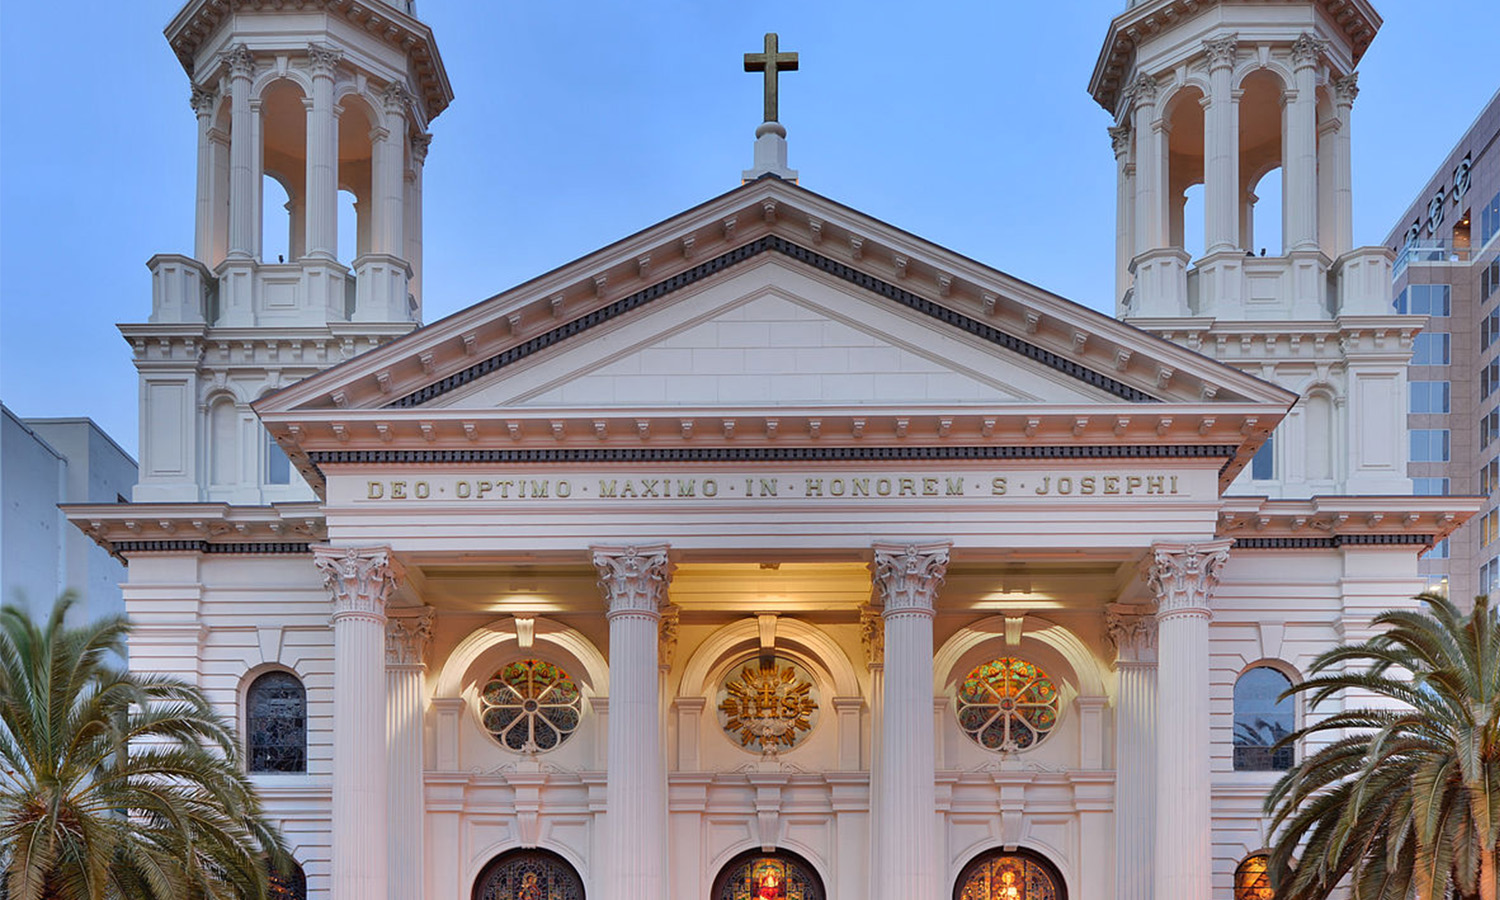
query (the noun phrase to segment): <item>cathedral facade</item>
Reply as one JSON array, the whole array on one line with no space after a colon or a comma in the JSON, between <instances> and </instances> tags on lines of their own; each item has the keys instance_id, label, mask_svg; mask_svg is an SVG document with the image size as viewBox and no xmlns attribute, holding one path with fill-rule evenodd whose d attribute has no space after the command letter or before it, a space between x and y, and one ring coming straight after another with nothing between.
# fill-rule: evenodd
<instances>
[{"instance_id":1,"label":"cathedral facade","mask_svg":"<svg viewBox=\"0 0 1500 900\"><path fill-rule=\"evenodd\" d=\"M124 327L141 379L141 481L131 504L69 508L74 523L129 564L130 665L196 682L242 730L247 764L301 867L279 885L286 895L341 900L696 900L1162 900L1266 898L1264 792L1308 748L1275 746L1317 711L1278 697L1324 649L1368 635L1371 617L1421 590L1416 559L1472 512L1466 499L1410 496L1403 435L1407 356L1425 319L1390 310L1390 252L1352 244L1348 156L1357 62L1381 23L1365 0L1137 2L1111 23L1090 90L1110 112L1119 179L1119 319L1095 312L797 185L770 90L752 167L741 186L563 267L421 328L421 193L429 126L453 97L433 35L405 4L191 0L166 31L191 80L200 137L195 251L154 256L150 321ZM1282 252L1252 256L1253 185L1278 167L1286 185ZM289 260L263 260L259 213L267 177L288 191ZM1184 250L1183 193L1202 184L1204 253ZM338 259L338 191L356 196L357 257ZM794 68L771 38L746 68Z\"/></svg>"}]
</instances>

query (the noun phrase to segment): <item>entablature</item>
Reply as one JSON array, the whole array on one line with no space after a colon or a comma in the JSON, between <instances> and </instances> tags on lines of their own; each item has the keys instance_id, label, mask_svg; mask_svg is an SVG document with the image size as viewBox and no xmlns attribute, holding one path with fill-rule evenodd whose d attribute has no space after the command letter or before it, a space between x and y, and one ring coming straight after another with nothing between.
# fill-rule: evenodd
<instances>
[{"instance_id":1,"label":"entablature","mask_svg":"<svg viewBox=\"0 0 1500 900\"><path fill-rule=\"evenodd\" d=\"M280 553L306 553L311 543L326 540L327 532L320 505L306 502L256 506L235 506L224 503L61 504L68 521L114 556L125 562L130 555L144 552L273 554Z\"/></svg>"},{"instance_id":2,"label":"entablature","mask_svg":"<svg viewBox=\"0 0 1500 900\"><path fill-rule=\"evenodd\" d=\"M1303 500L1273 500L1263 497L1225 497L1219 516L1218 536L1235 538L1237 549L1317 549L1342 546L1411 544L1416 549L1429 547L1448 536L1481 508L1485 498L1445 496L1318 496Z\"/></svg>"}]
</instances>

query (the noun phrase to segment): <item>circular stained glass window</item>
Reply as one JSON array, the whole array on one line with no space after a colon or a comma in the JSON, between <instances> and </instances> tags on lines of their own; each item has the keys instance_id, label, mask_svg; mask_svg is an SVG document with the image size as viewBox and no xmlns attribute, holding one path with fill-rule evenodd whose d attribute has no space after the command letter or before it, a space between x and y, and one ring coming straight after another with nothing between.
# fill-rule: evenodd
<instances>
[{"instance_id":1,"label":"circular stained glass window","mask_svg":"<svg viewBox=\"0 0 1500 900\"><path fill-rule=\"evenodd\" d=\"M480 700L480 713L484 728L502 745L514 751L531 752L551 750L565 741L577 728L581 719L581 695L577 686L561 668L542 660L527 659L510 663L498 672L484 685Z\"/></svg>"},{"instance_id":2,"label":"circular stained glass window","mask_svg":"<svg viewBox=\"0 0 1500 900\"><path fill-rule=\"evenodd\" d=\"M1043 739L1056 725L1059 713L1060 699L1057 687L1037 666L1016 658L1003 658L979 665L969 673L959 686L957 697L957 717L961 729L986 749L1008 752L1027 749Z\"/></svg>"}]
</instances>

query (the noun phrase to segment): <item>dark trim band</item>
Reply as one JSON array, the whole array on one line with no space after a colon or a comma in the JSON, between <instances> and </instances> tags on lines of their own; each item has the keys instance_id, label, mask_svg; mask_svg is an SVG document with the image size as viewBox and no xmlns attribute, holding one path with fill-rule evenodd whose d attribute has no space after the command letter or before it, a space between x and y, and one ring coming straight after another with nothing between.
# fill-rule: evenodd
<instances>
[{"instance_id":1,"label":"dark trim band","mask_svg":"<svg viewBox=\"0 0 1500 900\"><path fill-rule=\"evenodd\" d=\"M209 554L268 555L303 554L311 553L311 544L306 542L242 543L221 544L202 540L144 540L118 542L114 544L115 553L122 554L157 552L195 552Z\"/></svg>"},{"instance_id":2,"label":"dark trim band","mask_svg":"<svg viewBox=\"0 0 1500 900\"><path fill-rule=\"evenodd\" d=\"M387 404L387 408L412 408L490 374L540 351L769 250L774 251L988 341L1129 402L1161 402L1158 398L1039 346L774 235L767 235L534 337Z\"/></svg>"},{"instance_id":3,"label":"dark trim band","mask_svg":"<svg viewBox=\"0 0 1500 900\"><path fill-rule=\"evenodd\" d=\"M1430 534L1364 534L1336 535L1325 537L1302 537L1236 538L1233 545L1233 550L1323 549L1336 549L1343 546L1378 545L1399 545L1424 546L1432 544L1434 536Z\"/></svg>"}]
</instances>

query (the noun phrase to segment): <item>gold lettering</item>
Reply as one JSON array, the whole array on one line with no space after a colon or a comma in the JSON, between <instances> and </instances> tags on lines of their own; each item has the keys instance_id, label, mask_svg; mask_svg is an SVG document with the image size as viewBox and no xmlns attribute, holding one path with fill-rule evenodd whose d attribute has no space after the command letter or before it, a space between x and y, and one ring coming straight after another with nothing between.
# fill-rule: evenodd
<instances>
[{"instance_id":1,"label":"gold lettering","mask_svg":"<svg viewBox=\"0 0 1500 900\"><path fill-rule=\"evenodd\" d=\"M938 478L934 477L924 477L922 480L922 492L924 496L938 496Z\"/></svg>"},{"instance_id":2,"label":"gold lettering","mask_svg":"<svg viewBox=\"0 0 1500 900\"><path fill-rule=\"evenodd\" d=\"M414 491L417 499L427 499L430 495L430 486L428 482L424 481L417 481L414 485Z\"/></svg>"},{"instance_id":3,"label":"gold lettering","mask_svg":"<svg viewBox=\"0 0 1500 900\"><path fill-rule=\"evenodd\" d=\"M870 496L870 478L851 478L852 496Z\"/></svg>"},{"instance_id":4,"label":"gold lettering","mask_svg":"<svg viewBox=\"0 0 1500 900\"><path fill-rule=\"evenodd\" d=\"M1092 495L1096 489L1096 479L1092 476L1083 476L1079 482L1081 494Z\"/></svg>"},{"instance_id":5,"label":"gold lettering","mask_svg":"<svg viewBox=\"0 0 1500 900\"><path fill-rule=\"evenodd\" d=\"M633 480L626 479L624 484L620 491L620 498L636 498L638 495Z\"/></svg>"},{"instance_id":6,"label":"gold lettering","mask_svg":"<svg viewBox=\"0 0 1500 900\"><path fill-rule=\"evenodd\" d=\"M846 488L844 480L839 478L835 478L830 480L829 491L832 496L841 497L845 494Z\"/></svg>"},{"instance_id":7,"label":"gold lettering","mask_svg":"<svg viewBox=\"0 0 1500 900\"><path fill-rule=\"evenodd\" d=\"M1170 478L1170 493L1174 495L1178 493L1177 481L1179 476L1173 475Z\"/></svg>"},{"instance_id":8,"label":"gold lettering","mask_svg":"<svg viewBox=\"0 0 1500 900\"><path fill-rule=\"evenodd\" d=\"M898 479L899 481L899 491L898 496L915 496L916 492L915 479L908 477L902 477Z\"/></svg>"},{"instance_id":9,"label":"gold lettering","mask_svg":"<svg viewBox=\"0 0 1500 900\"><path fill-rule=\"evenodd\" d=\"M396 500L402 500L407 499L406 488L406 481L395 481L391 483L391 499Z\"/></svg>"},{"instance_id":10,"label":"gold lettering","mask_svg":"<svg viewBox=\"0 0 1500 900\"><path fill-rule=\"evenodd\" d=\"M1072 493L1073 489L1073 479L1065 476L1061 476L1057 478L1056 490L1059 495L1067 495Z\"/></svg>"},{"instance_id":11,"label":"gold lettering","mask_svg":"<svg viewBox=\"0 0 1500 900\"><path fill-rule=\"evenodd\" d=\"M823 479L805 478L804 497L819 497L823 496Z\"/></svg>"},{"instance_id":12,"label":"gold lettering","mask_svg":"<svg viewBox=\"0 0 1500 900\"><path fill-rule=\"evenodd\" d=\"M1103 494L1116 494L1120 493L1119 484L1120 476L1103 476Z\"/></svg>"},{"instance_id":13,"label":"gold lettering","mask_svg":"<svg viewBox=\"0 0 1500 900\"><path fill-rule=\"evenodd\" d=\"M946 480L946 492L947 496L964 496L964 481L963 477L948 477Z\"/></svg>"},{"instance_id":14,"label":"gold lettering","mask_svg":"<svg viewBox=\"0 0 1500 900\"><path fill-rule=\"evenodd\" d=\"M384 487L382 483L377 481L369 481L367 484L367 499L375 500L382 499L384 492Z\"/></svg>"},{"instance_id":15,"label":"gold lettering","mask_svg":"<svg viewBox=\"0 0 1500 900\"><path fill-rule=\"evenodd\" d=\"M559 480L556 485L556 495L560 498L566 498L571 496L571 485L569 481L565 480Z\"/></svg>"},{"instance_id":16,"label":"gold lettering","mask_svg":"<svg viewBox=\"0 0 1500 900\"><path fill-rule=\"evenodd\" d=\"M459 480L456 485L456 495L462 499L466 499L470 497L472 493L472 487L471 483L465 480Z\"/></svg>"},{"instance_id":17,"label":"gold lettering","mask_svg":"<svg viewBox=\"0 0 1500 900\"><path fill-rule=\"evenodd\" d=\"M549 494L549 482L545 480L539 482L535 480L530 480L530 495L533 499L542 498L547 498Z\"/></svg>"},{"instance_id":18,"label":"gold lettering","mask_svg":"<svg viewBox=\"0 0 1500 900\"><path fill-rule=\"evenodd\" d=\"M489 481L480 480L476 486L476 499L482 499L486 493L494 489L494 485Z\"/></svg>"},{"instance_id":19,"label":"gold lettering","mask_svg":"<svg viewBox=\"0 0 1500 900\"><path fill-rule=\"evenodd\" d=\"M774 497L778 496L777 478L768 479L762 478L760 481L760 495Z\"/></svg>"},{"instance_id":20,"label":"gold lettering","mask_svg":"<svg viewBox=\"0 0 1500 900\"><path fill-rule=\"evenodd\" d=\"M657 490L657 486L659 483L659 479L641 479L641 496L654 498L659 496Z\"/></svg>"},{"instance_id":21,"label":"gold lettering","mask_svg":"<svg viewBox=\"0 0 1500 900\"><path fill-rule=\"evenodd\" d=\"M618 493L617 480L611 480L607 482L601 479L599 482L599 494L600 498L615 498Z\"/></svg>"},{"instance_id":22,"label":"gold lettering","mask_svg":"<svg viewBox=\"0 0 1500 900\"><path fill-rule=\"evenodd\" d=\"M501 498L505 499L509 499L509 489L517 483L512 480L496 481L496 485L499 489ZM520 491L520 495L524 497L524 484L523 482Z\"/></svg>"},{"instance_id":23,"label":"gold lettering","mask_svg":"<svg viewBox=\"0 0 1500 900\"><path fill-rule=\"evenodd\" d=\"M992 478L991 492L992 496L1004 496L1007 492L1007 478L1002 476Z\"/></svg>"},{"instance_id":24,"label":"gold lettering","mask_svg":"<svg viewBox=\"0 0 1500 900\"><path fill-rule=\"evenodd\" d=\"M890 478L881 478L876 480L875 486L876 492L879 496L889 496L892 489L892 484Z\"/></svg>"},{"instance_id":25,"label":"gold lettering","mask_svg":"<svg viewBox=\"0 0 1500 900\"><path fill-rule=\"evenodd\" d=\"M1143 480L1141 476L1136 475L1126 476L1126 495L1133 494L1135 489L1140 488L1143 484Z\"/></svg>"},{"instance_id":26,"label":"gold lettering","mask_svg":"<svg viewBox=\"0 0 1500 900\"><path fill-rule=\"evenodd\" d=\"M677 482L676 492L679 497L691 497L695 496L695 488L696 482L693 478L685 481L679 479Z\"/></svg>"},{"instance_id":27,"label":"gold lettering","mask_svg":"<svg viewBox=\"0 0 1500 900\"><path fill-rule=\"evenodd\" d=\"M1164 493L1164 476L1149 476L1146 478L1147 494L1159 494Z\"/></svg>"},{"instance_id":28,"label":"gold lettering","mask_svg":"<svg viewBox=\"0 0 1500 900\"><path fill-rule=\"evenodd\" d=\"M1043 476L1041 484L1035 488L1035 493L1038 495L1045 495L1049 493L1051 476Z\"/></svg>"},{"instance_id":29,"label":"gold lettering","mask_svg":"<svg viewBox=\"0 0 1500 900\"><path fill-rule=\"evenodd\" d=\"M718 486L715 479L705 479L702 483L702 492L705 497L716 497L718 490Z\"/></svg>"}]
</instances>

